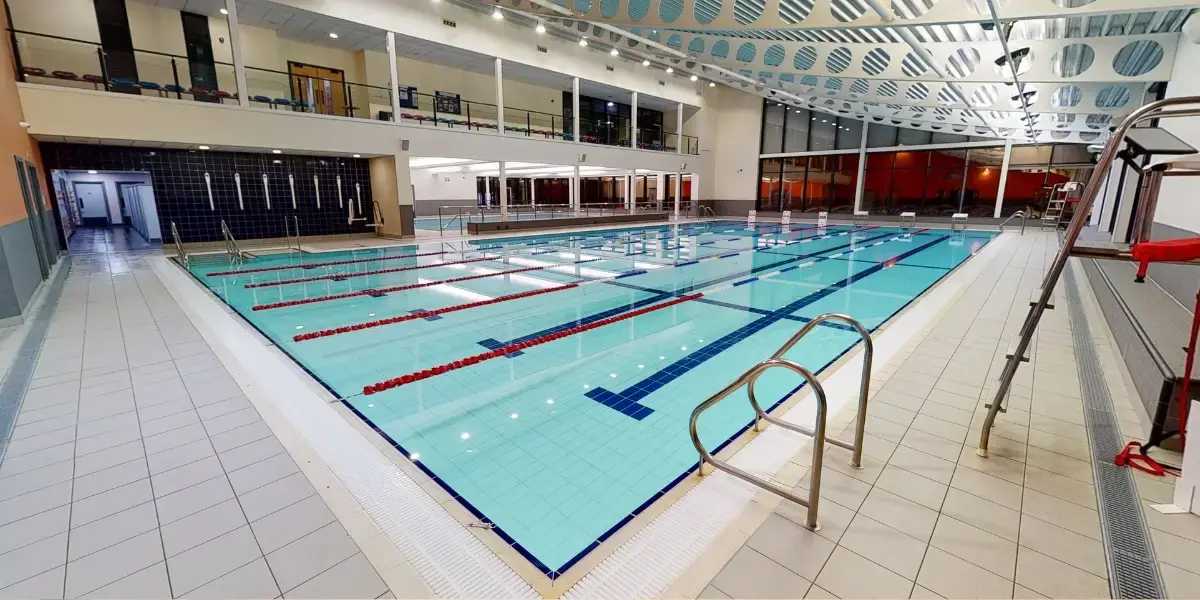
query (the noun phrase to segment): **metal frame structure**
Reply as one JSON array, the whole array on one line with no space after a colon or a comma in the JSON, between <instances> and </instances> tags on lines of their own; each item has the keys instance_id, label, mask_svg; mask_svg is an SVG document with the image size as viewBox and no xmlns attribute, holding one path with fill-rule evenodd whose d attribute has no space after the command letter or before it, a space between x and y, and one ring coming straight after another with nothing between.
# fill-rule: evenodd
<instances>
[{"instance_id":1,"label":"metal frame structure","mask_svg":"<svg viewBox=\"0 0 1200 600\"><path fill-rule=\"evenodd\" d=\"M1021 222L1021 227L1020 231L1023 236L1026 223L1026 216L1024 211L1016 211L998 225L999 231L1003 232L1003 227L1015 218L1020 218Z\"/></svg>"},{"instance_id":2,"label":"metal frame structure","mask_svg":"<svg viewBox=\"0 0 1200 600\"><path fill-rule=\"evenodd\" d=\"M295 241L295 249L297 252L301 252L300 243L300 230L297 216L293 215L289 215L284 217L285 234L288 251L292 250L292 228L294 224L295 233L294 237Z\"/></svg>"},{"instance_id":3,"label":"metal frame structure","mask_svg":"<svg viewBox=\"0 0 1200 600\"><path fill-rule=\"evenodd\" d=\"M235 260L240 261L246 258L238 246L236 241L229 228L226 221L222 218L221 223L221 230L225 245L226 251L230 257L231 261Z\"/></svg>"},{"instance_id":4,"label":"metal frame structure","mask_svg":"<svg viewBox=\"0 0 1200 600\"><path fill-rule=\"evenodd\" d=\"M1117 126L1100 156L1069 223L1061 246L1043 280L1036 301L1032 301L1015 343L1010 349L1000 380L982 427L977 454L983 457L988 456L988 443L997 413L1001 412L1017 370L1025 356L1044 311L1050 308L1055 284L1059 281L1069 258L1073 256L1101 259L1132 260L1131 246L1148 240L1158 199L1156 194L1147 194L1144 201L1137 205L1130 244L1110 243L1080 243L1079 238L1082 230L1130 129L1137 124L1149 120L1200 116L1200 96L1183 96L1152 102L1139 108ZM1161 178L1161 172L1153 172L1157 177Z\"/></svg>"},{"instance_id":5,"label":"metal frame structure","mask_svg":"<svg viewBox=\"0 0 1200 600\"><path fill-rule=\"evenodd\" d=\"M697 406L692 413L689 424L689 431L693 444L700 456L698 475L703 476L705 463L807 508L806 527L815 531L820 528L817 520L821 473L823 462L824 447L826 443L852 451L851 467L861 469L869 386L874 350L870 334L859 322L848 316L834 313L825 313L810 321L768 358L745 372L729 385ZM814 438L810 477L809 498L805 499L778 485L742 470L714 457L702 444L698 431L698 422L700 415L743 386L747 386L749 401L756 414L753 431L761 431L762 421ZM854 443L847 442L826 436L827 400L824 389L813 373L797 363L782 358L792 347L817 326L826 321L840 321L853 327L861 336L864 344L864 356ZM814 428L810 429L775 418L762 409L754 394L754 384L760 375L770 369L779 367L788 369L800 375L810 385L817 400L817 409Z\"/></svg>"}]
</instances>

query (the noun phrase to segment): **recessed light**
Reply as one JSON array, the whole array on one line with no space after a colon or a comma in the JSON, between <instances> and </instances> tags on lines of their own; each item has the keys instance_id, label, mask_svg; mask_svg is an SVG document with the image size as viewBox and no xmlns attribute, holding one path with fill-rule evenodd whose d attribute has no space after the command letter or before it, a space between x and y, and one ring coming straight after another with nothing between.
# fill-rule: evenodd
<instances>
[{"instance_id":1,"label":"recessed light","mask_svg":"<svg viewBox=\"0 0 1200 600\"><path fill-rule=\"evenodd\" d=\"M329 32L329 37L333 39L337 39L339 37L337 33L335 32Z\"/></svg>"},{"instance_id":2,"label":"recessed light","mask_svg":"<svg viewBox=\"0 0 1200 600\"><path fill-rule=\"evenodd\" d=\"M589 44L588 43L586 39L587 38L581 37L579 41L579 45L585 47Z\"/></svg>"},{"instance_id":3,"label":"recessed light","mask_svg":"<svg viewBox=\"0 0 1200 600\"><path fill-rule=\"evenodd\" d=\"M272 163L277 164L281 164L282 162L281 160L277 159L276 159L272 161L274 162Z\"/></svg>"},{"instance_id":4,"label":"recessed light","mask_svg":"<svg viewBox=\"0 0 1200 600\"><path fill-rule=\"evenodd\" d=\"M98 173L98 171L94 170L88 170L87 173L91 175L99 174Z\"/></svg>"},{"instance_id":5,"label":"recessed light","mask_svg":"<svg viewBox=\"0 0 1200 600\"><path fill-rule=\"evenodd\" d=\"M210 148L209 146L205 145L202 145L198 146L198 149L203 150L209 150Z\"/></svg>"},{"instance_id":6,"label":"recessed light","mask_svg":"<svg viewBox=\"0 0 1200 600\"><path fill-rule=\"evenodd\" d=\"M610 50L610 55L615 57L619 55L618 51L615 47Z\"/></svg>"},{"instance_id":7,"label":"recessed light","mask_svg":"<svg viewBox=\"0 0 1200 600\"><path fill-rule=\"evenodd\" d=\"M219 9L220 14L224 15L228 15L228 10L224 8L220 8L222 9Z\"/></svg>"},{"instance_id":8,"label":"recessed light","mask_svg":"<svg viewBox=\"0 0 1200 600\"><path fill-rule=\"evenodd\" d=\"M535 30L538 34L543 34L547 31L543 23L539 22L536 27Z\"/></svg>"},{"instance_id":9,"label":"recessed light","mask_svg":"<svg viewBox=\"0 0 1200 600\"><path fill-rule=\"evenodd\" d=\"M710 86L708 87L715 87L716 84L715 83L710 81L708 85Z\"/></svg>"},{"instance_id":10,"label":"recessed light","mask_svg":"<svg viewBox=\"0 0 1200 600\"><path fill-rule=\"evenodd\" d=\"M359 154L353 154L352 156L355 158L361 158L361 155Z\"/></svg>"},{"instance_id":11,"label":"recessed light","mask_svg":"<svg viewBox=\"0 0 1200 600\"><path fill-rule=\"evenodd\" d=\"M612 107L614 106L614 102L610 101L608 101L607 104L608 107Z\"/></svg>"},{"instance_id":12,"label":"recessed light","mask_svg":"<svg viewBox=\"0 0 1200 600\"><path fill-rule=\"evenodd\" d=\"M499 20L505 19L503 13L499 6L495 6L492 13L492 18Z\"/></svg>"},{"instance_id":13,"label":"recessed light","mask_svg":"<svg viewBox=\"0 0 1200 600\"><path fill-rule=\"evenodd\" d=\"M690 81L694 82L698 81L698 76L693 74L690 78Z\"/></svg>"},{"instance_id":14,"label":"recessed light","mask_svg":"<svg viewBox=\"0 0 1200 600\"><path fill-rule=\"evenodd\" d=\"M651 62L649 59L645 59L642 61L642 65L645 67L646 67L650 66Z\"/></svg>"},{"instance_id":15,"label":"recessed light","mask_svg":"<svg viewBox=\"0 0 1200 600\"><path fill-rule=\"evenodd\" d=\"M674 72L674 71L673 67L668 66L665 71L669 74Z\"/></svg>"},{"instance_id":16,"label":"recessed light","mask_svg":"<svg viewBox=\"0 0 1200 600\"><path fill-rule=\"evenodd\" d=\"M271 151L274 154L282 154L282 151L277 149L275 149Z\"/></svg>"}]
</instances>

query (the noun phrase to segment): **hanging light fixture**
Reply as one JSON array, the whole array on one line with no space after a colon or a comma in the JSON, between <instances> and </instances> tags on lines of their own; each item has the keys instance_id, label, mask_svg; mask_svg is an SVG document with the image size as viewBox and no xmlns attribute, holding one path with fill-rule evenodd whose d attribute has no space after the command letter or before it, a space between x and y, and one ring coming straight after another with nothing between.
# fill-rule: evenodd
<instances>
[{"instance_id":1,"label":"hanging light fixture","mask_svg":"<svg viewBox=\"0 0 1200 600\"><path fill-rule=\"evenodd\" d=\"M503 13L499 6L495 6L492 13L492 18L499 20L505 19Z\"/></svg>"},{"instance_id":2,"label":"hanging light fixture","mask_svg":"<svg viewBox=\"0 0 1200 600\"><path fill-rule=\"evenodd\" d=\"M641 64L645 67L649 67L651 63L652 62L648 59L644 59Z\"/></svg>"},{"instance_id":3,"label":"hanging light fixture","mask_svg":"<svg viewBox=\"0 0 1200 600\"><path fill-rule=\"evenodd\" d=\"M715 87L715 82L711 81L710 80L709 85L708 83L709 87Z\"/></svg>"},{"instance_id":4,"label":"hanging light fixture","mask_svg":"<svg viewBox=\"0 0 1200 600\"><path fill-rule=\"evenodd\" d=\"M673 67L668 66L665 71L669 74L674 72L674 71Z\"/></svg>"}]
</instances>

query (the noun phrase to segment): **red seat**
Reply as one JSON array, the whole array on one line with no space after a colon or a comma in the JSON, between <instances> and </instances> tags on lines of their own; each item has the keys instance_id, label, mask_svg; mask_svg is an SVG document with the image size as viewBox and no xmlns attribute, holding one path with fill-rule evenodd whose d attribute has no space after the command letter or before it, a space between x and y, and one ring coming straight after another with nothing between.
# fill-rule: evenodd
<instances>
[{"instance_id":1,"label":"red seat","mask_svg":"<svg viewBox=\"0 0 1200 600\"><path fill-rule=\"evenodd\" d=\"M55 70L50 74L57 78L71 80L78 80L79 76L75 73L67 71Z\"/></svg>"},{"instance_id":2,"label":"red seat","mask_svg":"<svg viewBox=\"0 0 1200 600\"><path fill-rule=\"evenodd\" d=\"M199 87L191 87L187 92L193 95L210 95L211 93L210 91Z\"/></svg>"},{"instance_id":3,"label":"red seat","mask_svg":"<svg viewBox=\"0 0 1200 600\"><path fill-rule=\"evenodd\" d=\"M1179 239L1150 242L1143 242L1134 245L1131 252L1134 259L1140 263L1135 281L1143 282L1150 262L1171 261L1187 261L1200 259L1200 239Z\"/></svg>"},{"instance_id":4,"label":"red seat","mask_svg":"<svg viewBox=\"0 0 1200 600\"><path fill-rule=\"evenodd\" d=\"M25 75L32 76L45 76L47 72L43 69L34 67L23 67L22 71Z\"/></svg>"},{"instance_id":5,"label":"red seat","mask_svg":"<svg viewBox=\"0 0 1200 600\"><path fill-rule=\"evenodd\" d=\"M85 74L80 78L84 81L95 84L103 84L105 81L103 77L97 75Z\"/></svg>"}]
</instances>

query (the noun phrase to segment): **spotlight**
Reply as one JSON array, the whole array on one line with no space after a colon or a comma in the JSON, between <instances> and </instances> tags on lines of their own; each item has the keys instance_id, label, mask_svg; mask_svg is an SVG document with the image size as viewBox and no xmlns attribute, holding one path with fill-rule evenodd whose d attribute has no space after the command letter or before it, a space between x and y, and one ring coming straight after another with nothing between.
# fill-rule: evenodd
<instances>
[{"instance_id":1,"label":"spotlight","mask_svg":"<svg viewBox=\"0 0 1200 600\"><path fill-rule=\"evenodd\" d=\"M587 47L588 43L586 39L587 38L581 37L579 41L579 45L583 47Z\"/></svg>"},{"instance_id":2,"label":"spotlight","mask_svg":"<svg viewBox=\"0 0 1200 600\"><path fill-rule=\"evenodd\" d=\"M651 63L652 62L648 59L644 59L641 64L645 67L649 67Z\"/></svg>"},{"instance_id":3,"label":"spotlight","mask_svg":"<svg viewBox=\"0 0 1200 600\"><path fill-rule=\"evenodd\" d=\"M337 33L335 32L329 32L329 37L333 39L337 39L339 37Z\"/></svg>"},{"instance_id":4,"label":"spotlight","mask_svg":"<svg viewBox=\"0 0 1200 600\"><path fill-rule=\"evenodd\" d=\"M715 87L715 82L710 81L708 85L710 86L708 87Z\"/></svg>"},{"instance_id":5,"label":"spotlight","mask_svg":"<svg viewBox=\"0 0 1200 600\"><path fill-rule=\"evenodd\" d=\"M219 9L220 14L224 15L228 15L228 10L224 8L220 8L222 9Z\"/></svg>"},{"instance_id":6,"label":"spotlight","mask_svg":"<svg viewBox=\"0 0 1200 600\"><path fill-rule=\"evenodd\" d=\"M618 51L615 47L610 50L610 55L615 57L619 55Z\"/></svg>"},{"instance_id":7,"label":"spotlight","mask_svg":"<svg viewBox=\"0 0 1200 600\"><path fill-rule=\"evenodd\" d=\"M499 20L505 19L503 13L499 6L495 6L492 13L492 18Z\"/></svg>"},{"instance_id":8,"label":"spotlight","mask_svg":"<svg viewBox=\"0 0 1200 600\"><path fill-rule=\"evenodd\" d=\"M282 154L282 151L277 149L271 151L274 154Z\"/></svg>"},{"instance_id":9,"label":"spotlight","mask_svg":"<svg viewBox=\"0 0 1200 600\"><path fill-rule=\"evenodd\" d=\"M694 82L698 81L698 76L693 74L690 78L690 81Z\"/></svg>"},{"instance_id":10,"label":"spotlight","mask_svg":"<svg viewBox=\"0 0 1200 600\"><path fill-rule=\"evenodd\" d=\"M535 30L538 34L543 34L547 31L543 23L539 22L536 27Z\"/></svg>"},{"instance_id":11,"label":"spotlight","mask_svg":"<svg viewBox=\"0 0 1200 600\"><path fill-rule=\"evenodd\" d=\"M668 73L669 74L674 72L674 71L673 67L668 66L666 69L666 73Z\"/></svg>"},{"instance_id":12,"label":"spotlight","mask_svg":"<svg viewBox=\"0 0 1200 600\"><path fill-rule=\"evenodd\" d=\"M198 146L198 149L203 150L209 150L210 148L209 146L205 145L202 145Z\"/></svg>"}]
</instances>

